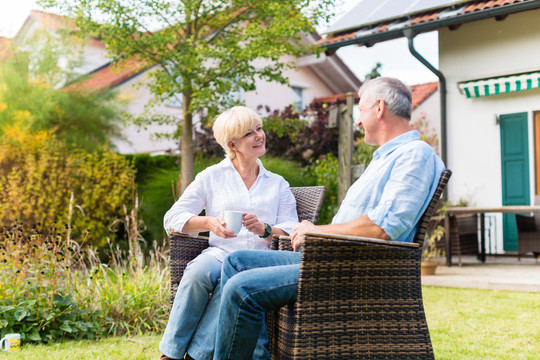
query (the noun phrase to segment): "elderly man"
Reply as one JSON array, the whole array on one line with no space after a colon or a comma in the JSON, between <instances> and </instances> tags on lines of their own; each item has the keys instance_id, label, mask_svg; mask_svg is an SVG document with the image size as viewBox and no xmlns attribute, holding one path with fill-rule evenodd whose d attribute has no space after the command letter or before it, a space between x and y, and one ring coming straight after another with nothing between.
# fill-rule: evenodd
<instances>
[{"instance_id":1,"label":"elderly man","mask_svg":"<svg viewBox=\"0 0 540 360\"><path fill-rule=\"evenodd\" d=\"M318 232L351 235L401 241L413 241L418 222L434 193L444 166L440 159L429 145L421 140L418 132L410 129L411 101L411 92L401 81L391 78L376 78L365 83L359 90L360 99L358 124L364 128L366 143L379 146L365 172L350 188L331 224L317 226L307 221L296 224L291 233L292 246L297 251L306 232ZM221 281L223 288L214 358L235 360L252 359L260 330L264 323L265 312L277 309L296 300L300 265L300 254L296 252L282 252L238 251L228 256L223 264Z\"/></svg>"}]
</instances>

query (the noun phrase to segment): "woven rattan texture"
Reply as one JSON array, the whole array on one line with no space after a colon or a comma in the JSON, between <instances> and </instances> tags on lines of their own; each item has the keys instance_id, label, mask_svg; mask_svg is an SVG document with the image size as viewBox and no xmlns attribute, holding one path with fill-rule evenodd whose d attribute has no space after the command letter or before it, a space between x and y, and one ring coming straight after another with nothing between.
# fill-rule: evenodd
<instances>
[{"instance_id":1,"label":"woven rattan texture","mask_svg":"<svg viewBox=\"0 0 540 360\"><path fill-rule=\"evenodd\" d=\"M420 259L422 248L406 248L388 245L306 236L302 249L298 296L295 303L268 314L267 319L272 359L293 359L298 360L321 359L433 359L433 352L423 307L420 273ZM452 173L448 170L442 174L436 192L421 219L415 240L422 244L428 224L436 204Z\"/></svg>"},{"instance_id":2,"label":"woven rattan texture","mask_svg":"<svg viewBox=\"0 0 540 360\"><path fill-rule=\"evenodd\" d=\"M169 236L171 251L170 259L171 273L171 294L170 303L172 307L177 288L183 274L185 268L189 262L201 253L204 249L208 247L208 238L204 237L192 237L186 234L173 233ZM296 199L297 209L299 220L308 220L316 224L318 218L326 190L326 186L311 186L309 187L291 187L291 190Z\"/></svg>"}]
</instances>

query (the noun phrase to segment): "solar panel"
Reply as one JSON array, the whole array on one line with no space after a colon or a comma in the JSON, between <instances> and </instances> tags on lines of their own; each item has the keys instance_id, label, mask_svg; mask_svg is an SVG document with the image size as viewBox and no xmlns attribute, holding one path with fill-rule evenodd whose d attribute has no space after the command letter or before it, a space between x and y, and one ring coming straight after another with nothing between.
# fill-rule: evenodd
<instances>
[{"instance_id":1,"label":"solar panel","mask_svg":"<svg viewBox=\"0 0 540 360\"><path fill-rule=\"evenodd\" d=\"M424 10L428 10L465 2L470 0L359 0L357 4L348 12L327 29L323 33L331 33L345 30L367 25L385 20L402 17L407 14L416 13Z\"/></svg>"}]
</instances>

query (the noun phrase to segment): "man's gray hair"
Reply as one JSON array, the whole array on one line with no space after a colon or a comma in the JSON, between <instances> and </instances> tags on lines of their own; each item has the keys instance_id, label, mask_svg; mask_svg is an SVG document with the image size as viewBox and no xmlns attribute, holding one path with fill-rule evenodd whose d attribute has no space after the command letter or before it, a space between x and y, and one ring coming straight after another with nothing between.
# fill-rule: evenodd
<instances>
[{"instance_id":1,"label":"man's gray hair","mask_svg":"<svg viewBox=\"0 0 540 360\"><path fill-rule=\"evenodd\" d=\"M365 97L368 105L370 107L374 106L378 100L383 100L391 113L397 116L409 119L410 120L412 108L412 97L410 89L402 82L398 79L387 77L381 77L367 80L359 90L359 98Z\"/></svg>"}]
</instances>

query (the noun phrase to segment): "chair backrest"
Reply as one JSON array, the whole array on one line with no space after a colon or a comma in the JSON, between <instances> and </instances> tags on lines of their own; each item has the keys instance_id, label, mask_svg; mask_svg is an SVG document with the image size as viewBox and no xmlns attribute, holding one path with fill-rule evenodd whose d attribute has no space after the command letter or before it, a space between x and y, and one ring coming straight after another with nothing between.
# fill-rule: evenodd
<instances>
[{"instance_id":1,"label":"chair backrest","mask_svg":"<svg viewBox=\"0 0 540 360\"><path fill-rule=\"evenodd\" d=\"M452 173L451 170L446 169L442 173L438 183L437 187L433 196L425 211L421 217L418 224L418 228L415 236L414 241L420 245L420 248L422 248L424 244L424 240L429 224L431 218L433 214L435 208L445 188Z\"/></svg>"},{"instance_id":2,"label":"chair backrest","mask_svg":"<svg viewBox=\"0 0 540 360\"><path fill-rule=\"evenodd\" d=\"M295 196L299 221L308 220L315 224L317 223L318 218L326 190L326 186L310 186L306 187L291 187L290 189L294 196Z\"/></svg>"}]
</instances>

